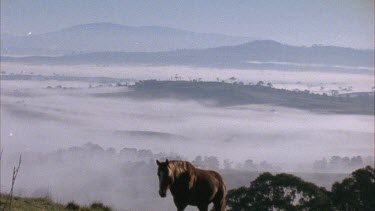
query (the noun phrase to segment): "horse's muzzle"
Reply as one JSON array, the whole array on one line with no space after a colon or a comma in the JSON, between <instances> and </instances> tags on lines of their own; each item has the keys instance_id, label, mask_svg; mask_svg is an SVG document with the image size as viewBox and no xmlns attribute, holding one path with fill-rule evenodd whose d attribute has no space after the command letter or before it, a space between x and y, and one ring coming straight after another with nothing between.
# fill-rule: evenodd
<instances>
[{"instance_id":1,"label":"horse's muzzle","mask_svg":"<svg viewBox=\"0 0 375 211\"><path fill-rule=\"evenodd\" d=\"M159 190L159 194L162 198L166 197L166 192Z\"/></svg>"}]
</instances>

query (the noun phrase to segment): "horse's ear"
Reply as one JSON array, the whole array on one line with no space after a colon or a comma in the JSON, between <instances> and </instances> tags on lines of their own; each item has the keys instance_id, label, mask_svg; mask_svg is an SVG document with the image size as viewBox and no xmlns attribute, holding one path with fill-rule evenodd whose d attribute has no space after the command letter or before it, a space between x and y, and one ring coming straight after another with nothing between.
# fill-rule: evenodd
<instances>
[{"instance_id":1,"label":"horse's ear","mask_svg":"<svg viewBox=\"0 0 375 211\"><path fill-rule=\"evenodd\" d=\"M169 160L167 158L166 160L166 164L168 165L169 164Z\"/></svg>"},{"instance_id":2,"label":"horse's ear","mask_svg":"<svg viewBox=\"0 0 375 211\"><path fill-rule=\"evenodd\" d=\"M160 161L156 160L157 165L159 166L160 165Z\"/></svg>"}]
</instances>

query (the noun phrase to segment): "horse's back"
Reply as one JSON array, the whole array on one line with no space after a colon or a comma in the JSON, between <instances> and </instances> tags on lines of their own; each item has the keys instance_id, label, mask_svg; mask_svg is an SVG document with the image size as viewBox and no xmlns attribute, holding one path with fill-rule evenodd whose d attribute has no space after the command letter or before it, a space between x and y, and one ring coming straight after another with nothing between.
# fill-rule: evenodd
<instances>
[{"instance_id":1,"label":"horse's back","mask_svg":"<svg viewBox=\"0 0 375 211\"><path fill-rule=\"evenodd\" d=\"M218 172L210 170L209 172L214 175L214 176L217 180L217 185L218 189L215 198L216 196L217 200L221 200L226 197L226 185L222 177Z\"/></svg>"},{"instance_id":2,"label":"horse's back","mask_svg":"<svg viewBox=\"0 0 375 211\"><path fill-rule=\"evenodd\" d=\"M196 187L197 185L196 190L200 192L200 194L206 195L208 196L208 200L211 201L215 200L216 198L220 198L225 197L226 188L223 179L220 174L215 171L209 170L196 169L197 182Z\"/></svg>"}]
</instances>

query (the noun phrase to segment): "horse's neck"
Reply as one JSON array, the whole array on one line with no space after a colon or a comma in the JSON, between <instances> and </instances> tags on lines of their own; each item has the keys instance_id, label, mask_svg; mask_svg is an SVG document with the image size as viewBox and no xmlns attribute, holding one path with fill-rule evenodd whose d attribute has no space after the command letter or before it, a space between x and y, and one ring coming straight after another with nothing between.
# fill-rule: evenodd
<instances>
[{"instance_id":1,"label":"horse's neck","mask_svg":"<svg viewBox=\"0 0 375 211\"><path fill-rule=\"evenodd\" d=\"M188 174L192 171L194 171L194 167L190 164L188 162L176 161L172 164L173 166L174 175L175 179L177 179L183 175Z\"/></svg>"},{"instance_id":2,"label":"horse's neck","mask_svg":"<svg viewBox=\"0 0 375 211\"><path fill-rule=\"evenodd\" d=\"M182 188L179 186L187 186L185 187L189 189L192 187L195 180L195 168L191 165L188 163L176 163L175 165L174 182L172 185L172 187L177 187Z\"/></svg>"},{"instance_id":3,"label":"horse's neck","mask_svg":"<svg viewBox=\"0 0 375 211\"><path fill-rule=\"evenodd\" d=\"M193 186L193 182L191 177L190 176L189 172L184 172L186 173L182 173L177 179L176 177L170 188L170 189L172 193L174 196L187 194L191 189Z\"/></svg>"}]
</instances>

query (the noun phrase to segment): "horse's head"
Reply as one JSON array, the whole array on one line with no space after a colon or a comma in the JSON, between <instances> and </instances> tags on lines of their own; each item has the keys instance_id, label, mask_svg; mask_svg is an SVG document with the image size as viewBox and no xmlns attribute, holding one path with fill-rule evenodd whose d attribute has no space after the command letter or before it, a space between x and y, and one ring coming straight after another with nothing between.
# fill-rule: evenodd
<instances>
[{"instance_id":1,"label":"horse's head","mask_svg":"<svg viewBox=\"0 0 375 211\"><path fill-rule=\"evenodd\" d=\"M156 161L158 168L157 174L159 178L159 193L161 197L166 197L166 194L168 189L173 182L174 178L173 177L173 173L170 168L168 158L165 162L161 162L157 160Z\"/></svg>"}]
</instances>

